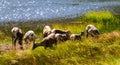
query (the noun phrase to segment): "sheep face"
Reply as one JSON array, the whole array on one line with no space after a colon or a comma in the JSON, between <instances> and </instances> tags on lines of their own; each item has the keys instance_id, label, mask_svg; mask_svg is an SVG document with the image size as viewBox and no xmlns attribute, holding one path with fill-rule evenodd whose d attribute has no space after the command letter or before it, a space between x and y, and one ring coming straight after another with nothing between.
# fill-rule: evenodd
<instances>
[{"instance_id":1,"label":"sheep face","mask_svg":"<svg viewBox=\"0 0 120 65\"><path fill-rule=\"evenodd\" d=\"M12 36L16 38L17 37L17 33L20 32L21 34L21 30L17 27L13 27L11 31L12 35Z\"/></svg>"},{"instance_id":2,"label":"sheep face","mask_svg":"<svg viewBox=\"0 0 120 65\"><path fill-rule=\"evenodd\" d=\"M42 37L46 37L51 33L51 29L50 26L46 25L43 30L43 34L44 36Z\"/></svg>"},{"instance_id":3,"label":"sheep face","mask_svg":"<svg viewBox=\"0 0 120 65\"><path fill-rule=\"evenodd\" d=\"M80 36L83 36L84 34L84 32L82 32L81 31Z\"/></svg>"},{"instance_id":4,"label":"sheep face","mask_svg":"<svg viewBox=\"0 0 120 65\"><path fill-rule=\"evenodd\" d=\"M47 47L51 47L49 48L53 47L53 43L54 44L56 45L57 41L55 37L55 35L56 34L52 33L51 34L44 38L43 39L40 43L33 43L33 49L32 47L33 51L36 47L40 46L44 46L45 50Z\"/></svg>"},{"instance_id":5,"label":"sheep face","mask_svg":"<svg viewBox=\"0 0 120 65\"><path fill-rule=\"evenodd\" d=\"M23 39L24 39L25 43L28 43L35 40L35 35L34 31L30 30L27 32L26 32Z\"/></svg>"}]
</instances>

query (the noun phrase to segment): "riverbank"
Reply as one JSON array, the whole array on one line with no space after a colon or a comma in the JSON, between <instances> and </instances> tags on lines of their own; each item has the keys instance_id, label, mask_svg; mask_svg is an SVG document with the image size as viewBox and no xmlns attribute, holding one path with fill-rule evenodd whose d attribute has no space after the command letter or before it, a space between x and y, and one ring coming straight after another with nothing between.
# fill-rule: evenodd
<instances>
[{"instance_id":1,"label":"riverbank","mask_svg":"<svg viewBox=\"0 0 120 65\"><path fill-rule=\"evenodd\" d=\"M50 25L52 29L55 28L66 30L70 30L73 33L79 33L80 31L84 31L85 33L85 28L88 24L92 24L96 26L100 32L100 37L97 39L91 38L87 38L86 39L85 34L81 40L74 40L76 41L68 40L69 41L59 43L59 44L52 49L49 48L45 49L43 47L39 47L34 50L31 50L32 44L31 45L28 49L22 50L11 50L6 53L0 53L0 65L22 65L73 65L107 65L105 64L112 65L119 65L120 56L119 51L120 53L120 25L120 18L118 15L117 17L112 14L113 13L107 12L92 12L88 13L82 17L73 19L59 20L53 20L49 22L38 22L40 21L34 22L21 22L14 24L22 29L24 33L28 30L30 29L34 30L37 35L37 37L36 42L40 42L42 39L42 31L43 27L45 24ZM0 44L6 43L5 44L11 45L10 31L12 27L11 24L12 23L8 23L11 27L7 26L5 23L6 27L3 27L4 25L0 27L1 30L0 35L1 39L0 37Z\"/></svg>"}]
</instances>

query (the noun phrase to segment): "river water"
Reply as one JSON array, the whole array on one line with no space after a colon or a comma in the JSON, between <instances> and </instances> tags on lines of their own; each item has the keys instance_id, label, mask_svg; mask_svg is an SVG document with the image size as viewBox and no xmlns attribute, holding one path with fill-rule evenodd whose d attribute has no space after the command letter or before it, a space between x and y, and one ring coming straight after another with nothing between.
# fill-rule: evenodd
<instances>
[{"instance_id":1,"label":"river water","mask_svg":"<svg viewBox=\"0 0 120 65\"><path fill-rule=\"evenodd\" d=\"M40 19L44 20L58 18L72 18L80 16L90 11L95 11L93 10L99 11L103 10L108 11L110 11L117 15L120 15L120 0L92 0L91 1L87 0L0 0L0 22L10 21L14 21L31 20L38 20L36 19L40 20Z\"/></svg>"}]
</instances>

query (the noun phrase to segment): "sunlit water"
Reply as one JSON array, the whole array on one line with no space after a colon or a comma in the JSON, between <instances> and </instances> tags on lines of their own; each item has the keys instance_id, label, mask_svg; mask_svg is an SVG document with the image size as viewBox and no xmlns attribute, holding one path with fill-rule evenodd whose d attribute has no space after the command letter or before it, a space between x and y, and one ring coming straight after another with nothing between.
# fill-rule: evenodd
<instances>
[{"instance_id":1,"label":"sunlit water","mask_svg":"<svg viewBox=\"0 0 120 65\"><path fill-rule=\"evenodd\" d=\"M81 16L81 15L86 13L90 11L97 10L106 10L114 12L118 14L120 14L113 10L118 10L114 8L114 6L117 6L119 9L120 11L120 2L119 0L108 1L101 2L97 0L95 1L89 2L86 0L81 1L83 0L0 0L0 22L7 21L13 21L30 20L38 20L36 19L40 20L40 19L44 20L56 18L71 18L79 16ZM113 8L109 8L108 6L112 6Z\"/></svg>"}]
</instances>

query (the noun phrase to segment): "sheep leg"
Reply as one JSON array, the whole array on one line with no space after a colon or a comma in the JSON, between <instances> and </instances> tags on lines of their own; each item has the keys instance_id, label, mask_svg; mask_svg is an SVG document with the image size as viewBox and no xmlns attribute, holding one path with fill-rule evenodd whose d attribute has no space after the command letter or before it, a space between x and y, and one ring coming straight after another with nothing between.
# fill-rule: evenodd
<instances>
[{"instance_id":1,"label":"sheep leg","mask_svg":"<svg viewBox=\"0 0 120 65\"><path fill-rule=\"evenodd\" d=\"M16 50L16 44L17 38L14 38L13 41L13 45L12 45L15 50Z\"/></svg>"},{"instance_id":2,"label":"sheep leg","mask_svg":"<svg viewBox=\"0 0 120 65\"><path fill-rule=\"evenodd\" d=\"M89 35L88 30L85 31L87 32L86 36L88 39L88 33Z\"/></svg>"},{"instance_id":3,"label":"sheep leg","mask_svg":"<svg viewBox=\"0 0 120 65\"><path fill-rule=\"evenodd\" d=\"M28 47L29 43L28 39L24 39L25 42Z\"/></svg>"},{"instance_id":4,"label":"sheep leg","mask_svg":"<svg viewBox=\"0 0 120 65\"><path fill-rule=\"evenodd\" d=\"M12 47L14 43L14 38L12 36Z\"/></svg>"},{"instance_id":5,"label":"sheep leg","mask_svg":"<svg viewBox=\"0 0 120 65\"><path fill-rule=\"evenodd\" d=\"M45 46L44 49L45 49L49 46Z\"/></svg>"},{"instance_id":6,"label":"sheep leg","mask_svg":"<svg viewBox=\"0 0 120 65\"><path fill-rule=\"evenodd\" d=\"M89 34L93 37L94 37L94 34L93 33Z\"/></svg>"},{"instance_id":7,"label":"sheep leg","mask_svg":"<svg viewBox=\"0 0 120 65\"><path fill-rule=\"evenodd\" d=\"M34 42L33 45L32 50L34 50L37 46Z\"/></svg>"},{"instance_id":8,"label":"sheep leg","mask_svg":"<svg viewBox=\"0 0 120 65\"><path fill-rule=\"evenodd\" d=\"M88 37L88 32L86 35L87 39Z\"/></svg>"},{"instance_id":9,"label":"sheep leg","mask_svg":"<svg viewBox=\"0 0 120 65\"><path fill-rule=\"evenodd\" d=\"M12 44L14 44L14 36L13 35L11 36L12 40Z\"/></svg>"},{"instance_id":10,"label":"sheep leg","mask_svg":"<svg viewBox=\"0 0 120 65\"><path fill-rule=\"evenodd\" d=\"M99 35L100 33L99 34L98 30L96 30L93 32L95 35Z\"/></svg>"},{"instance_id":11,"label":"sheep leg","mask_svg":"<svg viewBox=\"0 0 120 65\"><path fill-rule=\"evenodd\" d=\"M23 49L22 42L22 35L18 40L20 47L20 49Z\"/></svg>"}]
</instances>

